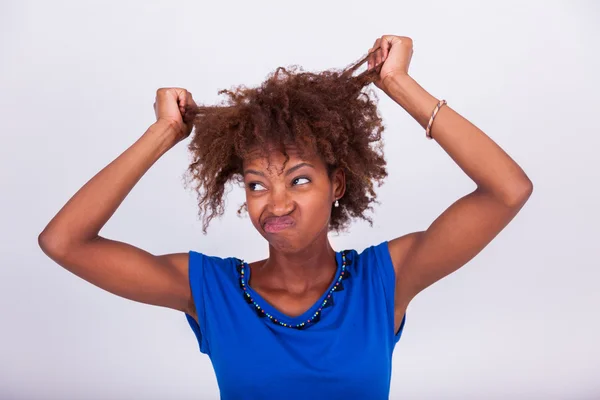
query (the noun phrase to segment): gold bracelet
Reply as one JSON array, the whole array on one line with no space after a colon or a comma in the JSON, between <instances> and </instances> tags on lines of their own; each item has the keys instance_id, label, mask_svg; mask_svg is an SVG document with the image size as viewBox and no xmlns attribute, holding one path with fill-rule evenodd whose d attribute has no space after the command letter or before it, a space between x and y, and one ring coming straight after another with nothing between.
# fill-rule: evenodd
<instances>
[{"instance_id":1,"label":"gold bracelet","mask_svg":"<svg viewBox=\"0 0 600 400\"><path fill-rule=\"evenodd\" d=\"M431 135L431 128L435 117L439 110L442 106L447 104L446 100L443 100L439 101L432 114L429 120L426 130L426 136L429 140L433 139Z\"/></svg>"}]
</instances>

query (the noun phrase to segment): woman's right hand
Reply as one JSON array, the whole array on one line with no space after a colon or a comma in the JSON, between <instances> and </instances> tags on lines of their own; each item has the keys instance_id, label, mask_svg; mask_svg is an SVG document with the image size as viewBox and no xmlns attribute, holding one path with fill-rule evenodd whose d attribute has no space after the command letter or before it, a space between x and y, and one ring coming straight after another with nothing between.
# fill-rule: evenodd
<instances>
[{"instance_id":1,"label":"woman's right hand","mask_svg":"<svg viewBox=\"0 0 600 400\"><path fill-rule=\"evenodd\" d=\"M174 139L176 143L188 137L192 130L193 126L191 118L184 118L187 110L197 107L190 92L182 88L161 88L157 90L154 108L157 122L164 121L174 128L174 132L176 136Z\"/></svg>"}]
</instances>

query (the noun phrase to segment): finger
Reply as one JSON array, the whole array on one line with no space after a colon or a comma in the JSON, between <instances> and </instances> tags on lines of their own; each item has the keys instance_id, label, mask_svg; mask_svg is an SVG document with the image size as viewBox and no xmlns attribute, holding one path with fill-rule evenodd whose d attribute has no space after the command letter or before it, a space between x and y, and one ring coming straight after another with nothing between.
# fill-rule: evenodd
<instances>
[{"instance_id":1,"label":"finger","mask_svg":"<svg viewBox=\"0 0 600 400\"><path fill-rule=\"evenodd\" d=\"M178 98L178 103L181 114L183 115L185 111L185 109L187 102L187 94L188 94L187 90L183 89L182 89L177 92Z\"/></svg>"},{"instance_id":2,"label":"finger","mask_svg":"<svg viewBox=\"0 0 600 400\"><path fill-rule=\"evenodd\" d=\"M379 39L377 39L374 43L374 44L369 50L369 69L374 68L376 64L376 53Z\"/></svg>"},{"instance_id":3,"label":"finger","mask_svg":"<svg viewBox=\"0 0 600 400\"><path fill-rule=\"evenodd\" d=\"M389 53L389 51L392 45L391 38L385 38L387 39L383 40L382 51L382 61L385 61Z\"/></svg>"},{"instance_id":4,"label":"finger","mask_svg":"<svg viewBox=\"0 0 600 400\"><path fill-rule=\"evenodd\" d=\"M183 116L186 121L184 122L188 122L187 119L191 119L190 115L194 116L193 115L193 113L188 115L187 113L197 106L193 99L192 93L188 92L187 95L186 100L186 104L185 108L182 113Z\"/></svg>"},{"instance_id":5,"label":"finger","mask_svg":"<svg viewBox=\"0 0 600 400\"><path fill-rule=\"evenodd\" d=\"M381 53L382 39L380 38L376 40L376 46L375 46L377 50L376 50L374 55L375 57L375 64L376 66L380 64L381 62Z\"/></svg>"}]
</instances>

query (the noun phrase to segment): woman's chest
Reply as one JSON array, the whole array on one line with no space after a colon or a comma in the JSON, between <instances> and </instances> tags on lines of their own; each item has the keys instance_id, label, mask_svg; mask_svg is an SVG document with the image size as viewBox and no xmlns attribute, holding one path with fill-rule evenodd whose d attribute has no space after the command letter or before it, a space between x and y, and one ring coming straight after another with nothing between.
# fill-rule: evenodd
<instances>
[{"instance_id":1,"label":"woman's chest","mask_svg":"<svg viewBox=\"0 0 600 400\"><path fill-rule=\"evenodd\" d=\"M391 368L391 351L389 335L379 313L369 314L335 312L335 307L324 315L322 320L306 330L299 330L278 326L265 319L253 320L233 331L219 333L217 338L211 336L211 360L221 389L259 391L266 400L271 390L283 390L286 394L297 389L306 396L306 388L313 388L321 393L329 393L335 398L342 398L340 391L346 393L346 398L387 398ZM241 392L235 392L239 398L252 398ZM352 397L367 390L364 396Z\"/></svg>"},{"instance_id":2,"label":"woman's chest","mask_svg":"<svg viewBox=\"0 0 600 400\"><path fill-rule=\"evenodd\" d=\"M386 398L388 392L391 369L391 355L380 338L358 334L359 328L352 332L342 332L338 330L319 332L307 330L295 332L300 334L286 334L281 332L251 336L238 337L226 346L212 346L211 358L221 390L231 391L231 397L244 398L252 398L248 393L259 393L258 398L266 399L278 392L285 393L286 398L295 398L288 393L302 393L305 399L308 391L313 394L312 399L322 398Z\"/></svg>"}]
</instances>

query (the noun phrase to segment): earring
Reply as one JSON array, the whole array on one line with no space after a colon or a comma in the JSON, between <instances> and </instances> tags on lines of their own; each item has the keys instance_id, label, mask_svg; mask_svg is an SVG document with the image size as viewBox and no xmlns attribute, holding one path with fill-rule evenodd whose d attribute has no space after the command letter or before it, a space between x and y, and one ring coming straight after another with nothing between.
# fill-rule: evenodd
<instances>
[{"instance_id":1,"label":"earring","mask_svg":"<svg viewBox=\"0 0 600 400\"><path fill-rule=\"evenodd\" d=\"M238 216L242 217L242 212L243 210L246 214L248 212L247 205L247 204L245 201L239 208L237 212Z\"/></svg>"},{"instance_id":2,"label":"earring","mask_svg":"<svg viewBox=\"0 0 600 400\"><path fill-rule=\"evenodd\" d=\"M334 204L335 207L339 207L339 202L337 199Z\"/></svg>"}]
</instances>

